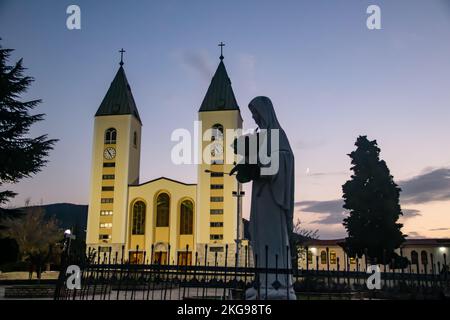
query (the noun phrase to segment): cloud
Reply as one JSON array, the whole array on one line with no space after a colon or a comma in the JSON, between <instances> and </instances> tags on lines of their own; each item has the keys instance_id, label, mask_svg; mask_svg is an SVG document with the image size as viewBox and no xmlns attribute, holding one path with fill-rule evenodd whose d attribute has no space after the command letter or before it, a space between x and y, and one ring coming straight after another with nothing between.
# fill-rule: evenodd
<instances>
[{"instance_id":1,"label":"cloud","mask_svg":"<svg viewBox=\"0 0 450 320\"><path fill-rule=\"evenodd\" d=\"M335 199L337 200L319 201L304 201L296 202L294 206L303 207L303 211L319 213L321 213L340 212L344 210L342 206L343 206L343 200L339 199Z\"/></svg>"},{"instance_id":2,"label":"cloud","mask_svg":"<svg viewBox=\"0 0 450 320\"><path fill-rule=\"evenodd\" d=\"M323 139L314 141L310 140L307 140L309 141L303 140L296 140L293 144L294 148L297 149L302 150L306 150L318 148L323 146L327 144L327 142Z\"/></svg>"},{"instance_id":3,"label":"cloud","mask_svg":"<svg viewBox=\"0 0 450 320\"><path fill-rule=\"evenodd\" d=\"M413 209L402 209L403 216L401 217L404 219L409 219L415 217L420 216L422 215L419 210Z\"/></svg>"},{"instance_id":4,"label":"cloud","mask_svg":"<svg viewBox=\"0 0 450 320\"><path fill-rule=\"evenodd\" d=\"M301 212L328 214L324 217L310 223L325 224L341 224L343 219L346 215L343 206L343 200L339 199L334 200L322 201L304 201L296 202L295 206L300 207Z\"/></svg>"},{"instance_id":5,"label":"cloud","mask_svg":"<svg viewBox=\"0 0 450 320\"><path fill-rule=\"evenodd\" d=\"M236 71L240 74L236 78L238 86L249 92L253 94L257 92L258 89L255 70L256 70L256 57L251 54L243 53L238 55L238 63L239 69Z\"/></svg>"},{"instance_id":6,"label":"cloud","mask_svg":"<svg viewBox=\"0 0 450 320\"><path fill-rule=\"evenodd\" d=\"M326 176L341 175L345 175L349 173L345 171L336 171L334 172L309 172L305 175L308 176L315 177Z\"/></svg>"},{"instance_id":7,"label":"cloud","mask_svg":"<svg viewBox=\"0 0 450 320\"><path fill-rule=\"evenodd\" d=\"M399 186L401 187L402 191L400 195L401 203L404 204L420 204L433 201L439 201L450 200L450 168L440 168L427 171L410 179L399 182Z\"/></svg>"},{"instance_id":8,"label":"cloud","mask_svg":"<svg viewBox=\"0 0 450 320\"><path fill-rule=\"evenodd\" d=\"M208 82L210 81L213 75L214 71L214 67L210 57L206 51L183 51L181 52L177 52L176 55L180 61L182 65L195 72L200 75L202 79Z\"/></svg>"},{"instance_id":9,"label":"cloud","mask_svg":"<svg viewBox=\"0 0 450 320\"><path fill-rule=\"evenodd\" d=\"M415 232L408 232L408 238L418 238L422 237L419 233Z\"/></svg>"},{"instance_id":10,"label":"cloud","mask_svg":"<svg viewBox=\"0 0 450 320\"><path fill-rule=\"evenodd\" d=\"M429 229L429 231L445 231L450 230L450 228L432 228L434 229Z\"/></svg>"},{"instance_id":11,"label":"cloud","mask_svg":"<svg viewBox=\"0 0 450 320\"><path fill-rule=\"evenodd\" d=\"M400 196L400 200L401 204L422 204L428 202L435 201L450 200L450 168L445 168L430 169L426 170L421 174L400 182L399 185L402 189ZM325 216L311 223L330 225L335 224L341 224L346 215L346 211L342 208L344 203L342 199L334 199L336 200L316 201L300 201L295 204L303 212L326 214ZM413 209L403 209L403 220L417 217L422 215L419 210ZM319 176L329 174L342 174L339 172L319 172L307 174L313 176ZM442 229L447 231L447 228Z\"/></svg>"}]
</instances>

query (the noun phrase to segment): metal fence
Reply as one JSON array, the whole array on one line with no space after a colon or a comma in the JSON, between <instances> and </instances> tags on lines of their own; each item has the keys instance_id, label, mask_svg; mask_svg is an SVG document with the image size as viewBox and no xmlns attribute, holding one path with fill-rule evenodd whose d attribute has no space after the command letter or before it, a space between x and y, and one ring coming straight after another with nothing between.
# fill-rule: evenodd
<instances>
[{"instance_id":1,"label":"metal fence","mask_svg":"<svg viewBox=\"0 0 450 320\"><path fill-rule=\"evenodd\" d=\"M228 266L225 259L225 265L218 265L218 253L215 251L215 260L211 263L205 259L201 262L196 252L194 261L189 265L151 263L154 257L144 258L141 263L131 263L123 258L123 251L120 260L117 251L114 255L110 252L90 257L85 263L80 263L80 288L69 289L68 283L76 278L66 273L67 266L75 262L65 261L55 290L55 300L169 300L200 299L245 300L245 291L252 287L258 291L258 297L267 297L267 285L261 286L261 279L267 279L267 275L275 275L276 279L285 277L291 280L298 299L354 299L379 298L434 299L444 297L449 292L450 282L447 265L443 265L441 271L436 267L432 273L420 273L419 267L415 273L410 266L396 271L386 272L381 265L380 280L380 290L370 290L367 285L368 273L364 270L351 271L345 267L341 268L338 260L337 269L331 270L292 268L294 269L269 268L266 257L262 259L255 258L255 266L249 264L249 259L245 258L243 266ZM285 294L289 298L289 288L285 288ZM261 264L258 260L267 261Z\"/></svg>"}]
</instances>

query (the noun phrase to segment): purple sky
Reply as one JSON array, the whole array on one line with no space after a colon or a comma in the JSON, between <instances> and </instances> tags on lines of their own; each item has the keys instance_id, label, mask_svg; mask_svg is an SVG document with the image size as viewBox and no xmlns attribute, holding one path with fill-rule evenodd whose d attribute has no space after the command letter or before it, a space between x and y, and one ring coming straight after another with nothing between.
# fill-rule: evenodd
<instances>
[{"instance_id":1,"label":"purple sky","mask_svg":"<svg viewBox=\"0 0 450 320\"><path fill-rule=\"evenodd\" d=\"M170 162L170 133L177 128L192 128L199 107L219 60L218 42L225 41L225 61L247 129L255 127L246 104L256 95L267 95L272 99L280 121L288 135L296 157L296 189L297 215L308 228L318 228L321 238L343 237L341 199L341 186L350 176L348 156L358 135L363 134L378 141L382 155L395 179L403 188L401 199L405 215L405 231L412 236L449 237L450 233L450 89L450 3L444 0L426 1L401 0L393 1L134 1L132 6L129 2L103 1L15 1L1 0L0 5L0 27L3 47L16 49L11 62L23 57L28 74L37 78L25 98L41 98L45 102L36 110L47 114L45 121L33 127L33 135L48 133L50 137L60 139L50 157L48 166L32 179L26 179L10 188L20 193L9 205L20 207L29 196L32 203L68 202L86 204L88 199L93 117L118 67L120 47L125 47L125 68L144 125L141 164L141 181L164 176L188 182L196 181L196 166L176 166ZM66 7L77 3L81 9L82 29L70 31L66 27ZM366 9L372 3L381 7L382 30L367 30L366 25ZM246 201L244 215L248 216L249 201Z\"/></svg>"}]
</instances>

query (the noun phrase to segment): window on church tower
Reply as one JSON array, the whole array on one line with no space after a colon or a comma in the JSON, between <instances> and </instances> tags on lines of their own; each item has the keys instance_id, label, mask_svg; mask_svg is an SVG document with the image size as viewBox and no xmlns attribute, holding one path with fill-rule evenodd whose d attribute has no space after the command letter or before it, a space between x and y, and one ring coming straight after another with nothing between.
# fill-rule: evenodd
<instances>
[{"instance_id":1,"label":"window on church tower","mask_svg":"<svg viewBox=\"0 0 450 320\"><path fill-rule=\"evenodd\" d=\"M133 145L136 149L137 145L137 135L136 131L134 131L133 138Z\"/></svg>"},{"instance_id":2,"label":"window on church tower","mask_svg":"<svg viewBox=\"0 0 450 320\"><path fill-rule=\"evenodd\" d=\"M117 137L117 133L116 129L112 128L110 128L106 130L105 135L105 144L116 144Z\"/></svg>"},{"instance_id":3,"label":"window on church tower","mask_svg":"<svg viewBox=\"0 0 450 320\"><path fill-rule=\"evenodd\" d=\"M115 167L115 162L104 162L103 165L103 167L108 168Z\"/></svg>"},{"instance_id":4,"label":"window on church tower","mask_svg":"<svg viewBox=\"0 0 450 320\"><path fill-rule=\"evenodd\" d=\"M211 234L210 236L210 240L223 240L223 234Z\"/></svg>"},{"instance_id":5,"label":"window on church tower","mask_svg":"<svg viewBox=\"0 0 450 320\"><path fill-rule=\"evenodd\" d=\"M133 206L132 227L132 234L135 235L143 235L145 232L145 220L146 208L145 203L141 201L137 201Z\"/></svg>"},{"instance_id":6,"label":"window on church tower","mask_svg":"<svg viewBox=\"0 0 450 320\"><path fill-rule=\"evenodd\" d=\"M180 210L180 234L184 235L189 234L193 234L193 205L192 201L188 200L186 200L181 203Z\"/></svg>"},{"instance_id":7,"label":"window on church tower","mask_svg":"<svg viewBox=\"0 0 450 320\"><path fill-rule=\"evenodd\" d=\"M211 141L219 140L223 140L223 136L224 130L222 125L220 124L216 124L212 126L212 132Z\"/></svg>"},{"instance_id":8,"label":"window on church tower","mask_svg":"<svg viewBox=\"0 0 450 320\"><path fill-rule=\"evenodd\" d=\"M159 227L168 227L169 225L170 202L170 196L166 193L161 193L157 198L157 202L156 206L157 210L156 220L156 226Z\"/></svg>"}]
</instances>

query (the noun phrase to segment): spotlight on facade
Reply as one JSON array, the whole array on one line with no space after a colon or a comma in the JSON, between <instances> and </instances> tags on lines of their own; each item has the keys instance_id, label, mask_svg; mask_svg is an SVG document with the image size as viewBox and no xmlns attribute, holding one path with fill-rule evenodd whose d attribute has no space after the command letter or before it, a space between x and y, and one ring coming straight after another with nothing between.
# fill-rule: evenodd
<instances>
[{"instance_id":1,"label":"spotlight on facade","mask_svg":"<svg viewBox=\"0 0 450 320\"><path fill-rule=\"evenodd\" d=\"M447 251L447 248L445 247L439 247L439 252L443 253Z\"/></svg>"}]
</instances>

